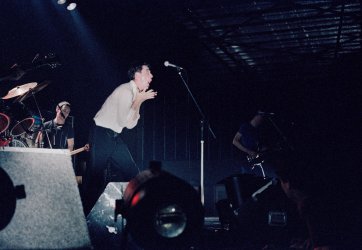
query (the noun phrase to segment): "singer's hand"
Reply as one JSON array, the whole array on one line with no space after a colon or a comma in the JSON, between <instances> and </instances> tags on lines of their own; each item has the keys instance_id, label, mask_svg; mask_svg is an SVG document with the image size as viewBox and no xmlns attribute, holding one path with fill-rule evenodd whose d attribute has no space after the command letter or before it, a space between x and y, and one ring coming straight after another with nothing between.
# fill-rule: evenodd
<instances>
[{"instance_id":1,"label":"singer's hand","mask_svg":"<svg viewBox=\"0 0 362 250\"><path fill-rule=\"evenodd\" d=\"M152 89L146 91L146 89L144 89L144 90L138 93L136 97L136 100L140 101L141 102L142 102L149 99L153 99L157 96L157 92L156 92Z\"/></svg>"},{"instance_id":2,"label":"singer's hand","mask_svg":"<svg viewBox=\"0 0 362 250\"><path fill-rule=\"evenodd\" d=\"M141 104L145 101L149 99L153 99L156 97L157 93L152 89L146 91L146 89L145 89L138 93L137 93L134 101L132 104L131 108L135 110L136 111L135 114L136 114L133 118L133 120L137 120L139 117L139 111Z\"/></svg>"}]
</instances>

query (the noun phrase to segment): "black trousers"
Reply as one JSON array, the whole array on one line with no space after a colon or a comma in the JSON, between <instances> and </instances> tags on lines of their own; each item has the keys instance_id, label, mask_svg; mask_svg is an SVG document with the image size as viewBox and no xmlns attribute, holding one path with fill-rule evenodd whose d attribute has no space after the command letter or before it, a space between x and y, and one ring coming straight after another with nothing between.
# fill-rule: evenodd
<instances>
[{"instance_id":1,"label":"black trousers","mask_svg":"<svg viewBox=\"0 0 362 250\"><path fill-rule=\"evenodd\" d=\"M104 190L109 181L106 177L106 171L108 176L110 171L113 175L112 181L126 182L135 177L139 172L139 171L131 155L127 146L122 140L120 135L109 129L94 125L91 130L89 139L90 145L90 161L87 167L83 184L84 209L86 214L88 214Z\"/></svg>"}]
</instances>

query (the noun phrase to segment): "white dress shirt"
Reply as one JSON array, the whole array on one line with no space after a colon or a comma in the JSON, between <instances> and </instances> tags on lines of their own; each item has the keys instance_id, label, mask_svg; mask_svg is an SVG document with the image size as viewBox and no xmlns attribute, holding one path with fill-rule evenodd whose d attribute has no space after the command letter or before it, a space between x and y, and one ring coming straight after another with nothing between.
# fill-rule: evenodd
<instances>
[{"instance_id":1,"label":"white dress shirt","mask_svg":"<svg viewBox=\"0 0 362 250\"><path fill-rule=\"evenodd\" d=\"M141 115L137 114L137 119L132 119L134 116L136 111L131 108L132 105L137 93L137 87L134 81L132 79L130 82L122 84L115 89L112 93L106 100L99 111L97 113L94 118L96 125L99 126L110 129L117 133L121 133L124 127L131 129L136 126L140 116Z\"/></svg>"}]
</instances>

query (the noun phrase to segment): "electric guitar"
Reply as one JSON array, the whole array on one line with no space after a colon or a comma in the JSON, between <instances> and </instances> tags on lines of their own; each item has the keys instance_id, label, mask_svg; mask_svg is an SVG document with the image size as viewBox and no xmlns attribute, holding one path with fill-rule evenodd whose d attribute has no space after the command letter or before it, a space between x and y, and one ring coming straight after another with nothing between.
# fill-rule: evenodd
<instances>
[{"instance_id":1,"label":"electric guitar","mask_svg":"<svg viewBox=\"0 0 362 250\"><path fill-rule=\"evenodd\" d=\"M72 151L70 153L71 156L77 154L81 152L86 151L88 152L90 148L90 145L89 144L85 144L85 146Z\"/></svg>"},{"instance_id":2,"label":"electric guitar","mask_svg":"<svg viewBox=\"0 0 362 250\"><path fill-rule=\"evenodd\" d=\"M253 164L263 163L263 160L261 158L262 154L261 153L257 153L255 156L247 155L246 158L248 162L248 163Z\"/></svg>"},{"instance_id":3,"label":"electric guitar","mask_svg":"<svg viewBox=\"0 0 362 250\"><path fill-rule=\"evenodd\" d=\"M271 149L270 149L259 152L254 156L248 155L247 154L246 158L248 162L249 163L253 165L258 164L264 163L264 162L268 156L270 157L274 153L282 151L282 148L280 147L276 147Z\"/></svg>"}]
</instances>

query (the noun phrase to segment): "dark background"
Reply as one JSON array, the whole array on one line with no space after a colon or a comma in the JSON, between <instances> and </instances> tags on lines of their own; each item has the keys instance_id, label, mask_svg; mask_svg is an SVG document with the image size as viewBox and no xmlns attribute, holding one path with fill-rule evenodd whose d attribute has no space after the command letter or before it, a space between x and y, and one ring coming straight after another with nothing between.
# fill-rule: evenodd
<instances>
[{"instance_id":1,"label":"dark background","mask_svg":"<svg viewBox=\"0 0 362 250\"><path fill-rule=\"evenodd\" d=\"M197 38L198 31L188 30L180 19L180 12L193 8L197 5L188 1L119 1L115 0L101 1L77 1L78 7L74 12L67 11L65 5L59 5L54 1L18 1L2 0L0 4L0 70L7 70L15 63L31 68L31 62L37 53L41 58L51 52L56 54L61 65L53 69L47 66L31 70L18 81L0 81L0 93L2 97L15 86L34 81L40 83L48 79L51 84L35 95L44 117L48 119L54 117L55 105L64 100L71 102L76 134L76 149L86 143L92 119L110 93L120 84L128 81L126 72L129 64L136 59L149 62L154 76L151 87L159 92L157 98L144 104L140 121L135 129L125 131L124 136L137 163L142 169L147 167L150 160L161 160L165 168L194 185L198 185L199 180L200 142L200 115L178 74L174 68L167 68L162 65L166 60L179 65L185 69L189 86L217 138L213 138L206 125L204 132L205 140L205 172L207 199L210 214L214 213L213 203L216 199L213 190L215 183L225 177L238 171L239 152L232 147L232 139L242 121L247 121L259 109L277 114L272 119L294 147L303 149L306 155L313 155L319 162L314 168L315 173L339 199L355 192L360 165L359 156L361 152L360 125L362 113L360 108L361 92L361 49L335 57L326 65L317 65L318 55L304 55L300 61L285 66L270 62L278 71L271 72L235 69L230 70L221 62L205 58L205 42ZM265 130L272 140L281 140L273 125L267 122ZM37 113L33 98L28 98L24 102L33 112ZM361 14L355 19L361 37ZM6 107L12 100L2 101L2 108ZM218 0L213 7L218 8L222 4ZM203 1L196 1L200 7Z\"/></svg>"}]
</instances>

